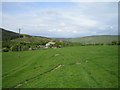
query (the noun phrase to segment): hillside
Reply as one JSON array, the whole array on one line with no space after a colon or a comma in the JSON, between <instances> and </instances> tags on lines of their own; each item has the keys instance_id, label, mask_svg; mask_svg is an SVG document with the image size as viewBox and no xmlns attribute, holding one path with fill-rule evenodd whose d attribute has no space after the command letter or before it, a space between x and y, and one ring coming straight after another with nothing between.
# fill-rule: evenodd
<instances>
[{"instance_id":1,"label":"hillside","mask_svg":"<svg viewBox=\"0 0 120 90\"><path fill-rule=\"evenodd\" d=\"M76 38L55 38L55 40L60 40L74 43L77 42L88 44L87 43L89 44L98 43L107 43L107 44L112 42L113 41L118 41L118 35L97 35L95 36L91 36Z\"/></svg>"},{"instance_id":2,"label":"hillside","mask_svg":"<svg viewBox=\"0 0 120 90\"><path fill-rule=\"evenodd\" d=\"M45 42L48 41L46 42L52 41L52 39L44 37L31 36L23 36L23 38L20 38L12 40L13 41L15 41L25 42L32 43L41 42Z\"/></svg>"},{"instance_id":3,"label":"hillside","mask_svg":"<svg viewBox=\"0 0 120 90\"><path fill-rule=\"evenodd\" d=\"M0 28L0 29L2 32L2 41L11 41L9 40L14 41L19 42L17 41L26 42L34 42L47 41L51 41L52 39L44 37L34 36L32 36L24 34L20 34L20 38L19 39L19 34L14 32L10 31Z\"/></svg>"},{"instance_id":4,"label":"hillside","mask_svg":"<svg viewBox=\"0 0 120 90\"><path fill-rule=\"evenodd\" d=\"M94 44L103 43L108 44L112 42L113 41L118 41L118 36L116 35L101 35L91 36L76 38L51 38L36 36L34 36L23 34L20 35L21 38L19 38L19 34L14 32L10 31L0 28L0 29L2 32L2 41L10 41L10 40L18 42L19 41L23 42L27 42L31 43L32 41L32 43L39 42L48 41L46 42L56 40L57 41L61 41L59 40L67 42L77 43L80 42L78 43L89 44Z\"/></svg>"},{"instance_id":5,"label":"hillside","mask_svg":"<svg viewBox=\"0 0 120 90\"><path fill-rule=\"evenodd\" d=\"M18 38L19 38L19 34L11 31L6 30L2 28L0 28L0 31L2 31L2 41L7 41L12 40ZM21 38L24 36L20 35Z\"/></svg>"}]
</instances>

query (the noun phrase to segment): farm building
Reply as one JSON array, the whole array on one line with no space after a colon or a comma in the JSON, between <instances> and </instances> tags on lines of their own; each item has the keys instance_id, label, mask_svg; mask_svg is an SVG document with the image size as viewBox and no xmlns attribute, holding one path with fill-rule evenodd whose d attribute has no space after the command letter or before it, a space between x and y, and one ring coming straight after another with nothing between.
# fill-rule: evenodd
<instances>
[{"instance_id":1,"label":"farm building","mask_svg":"<svg viewBox=\"0 0 120 90\"><path fill-rule=\"evenodd\" d=\"M49 42L46 44L46 48L52 47L55 43L56 42Z\"/></svg>"}]
</instances>

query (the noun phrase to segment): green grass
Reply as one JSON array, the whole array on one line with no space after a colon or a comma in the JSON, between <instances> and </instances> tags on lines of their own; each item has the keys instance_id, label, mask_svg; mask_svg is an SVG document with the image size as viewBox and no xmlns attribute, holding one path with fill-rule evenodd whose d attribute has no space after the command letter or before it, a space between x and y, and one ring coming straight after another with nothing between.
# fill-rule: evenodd
<instances>
[{"instance_id":1,"label":"green grass","mask_svg":"<svg viewBox=\"0 0 120 90\"><path fill-rule=\"evenodd\" d=\"M20 88L117 88L118 86L118 47L116 46L77 46L75 47L71 47L52 49L39 50L31 51L26 51L18 53L19 52L11 52L3 53L3 88L13 87ZM61 67L51 72L48 72L57 66L59 65L63 65ZM17 85L19 83L23 85L17 86ZM74 64L78 62L82 64ZM18 54L20 54L20 58L19 59ZM57 57L56 53L57 54L59 55Z\"/></svg>"}]
</instances>

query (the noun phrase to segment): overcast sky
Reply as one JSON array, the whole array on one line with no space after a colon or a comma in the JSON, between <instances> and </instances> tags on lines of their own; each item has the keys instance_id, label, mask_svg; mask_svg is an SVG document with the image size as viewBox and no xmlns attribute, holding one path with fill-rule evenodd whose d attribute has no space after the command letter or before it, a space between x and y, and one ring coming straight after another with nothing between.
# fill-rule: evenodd
<instances>
[{"instance_id":1,"label":"overcast sky","mask_svg":"<svg viewBox=\"0 0 120 90\"><path fill-rule=\"evenodd\" d=\"M15 32L18 32L18 28L21 27L22 29L21 33L33 35L49 37L63 37L67 38L72 37L78 37L94 35L117 35L118 33L118 8L118 3L116 2L70 2L25 2L6 2L2 3L2 11L0 14L1 17L2 15L2 23L1 27Z\"/></svg>"}]
</instances>

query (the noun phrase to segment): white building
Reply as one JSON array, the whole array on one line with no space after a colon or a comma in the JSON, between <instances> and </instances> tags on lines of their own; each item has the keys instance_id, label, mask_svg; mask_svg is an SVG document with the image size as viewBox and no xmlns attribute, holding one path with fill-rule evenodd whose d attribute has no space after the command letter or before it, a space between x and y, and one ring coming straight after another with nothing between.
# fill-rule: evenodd
<instances>
[{"instance_id":1,"label":"white building","mask_svg":"<svg viewBox=\"0 0 120 90\"><path fill-rule=\"evenodd\" d=\"M54 45L56 43L54 42L48 42L46 45L47 49L50 45Z\"/></svg>"}]
</instances>

